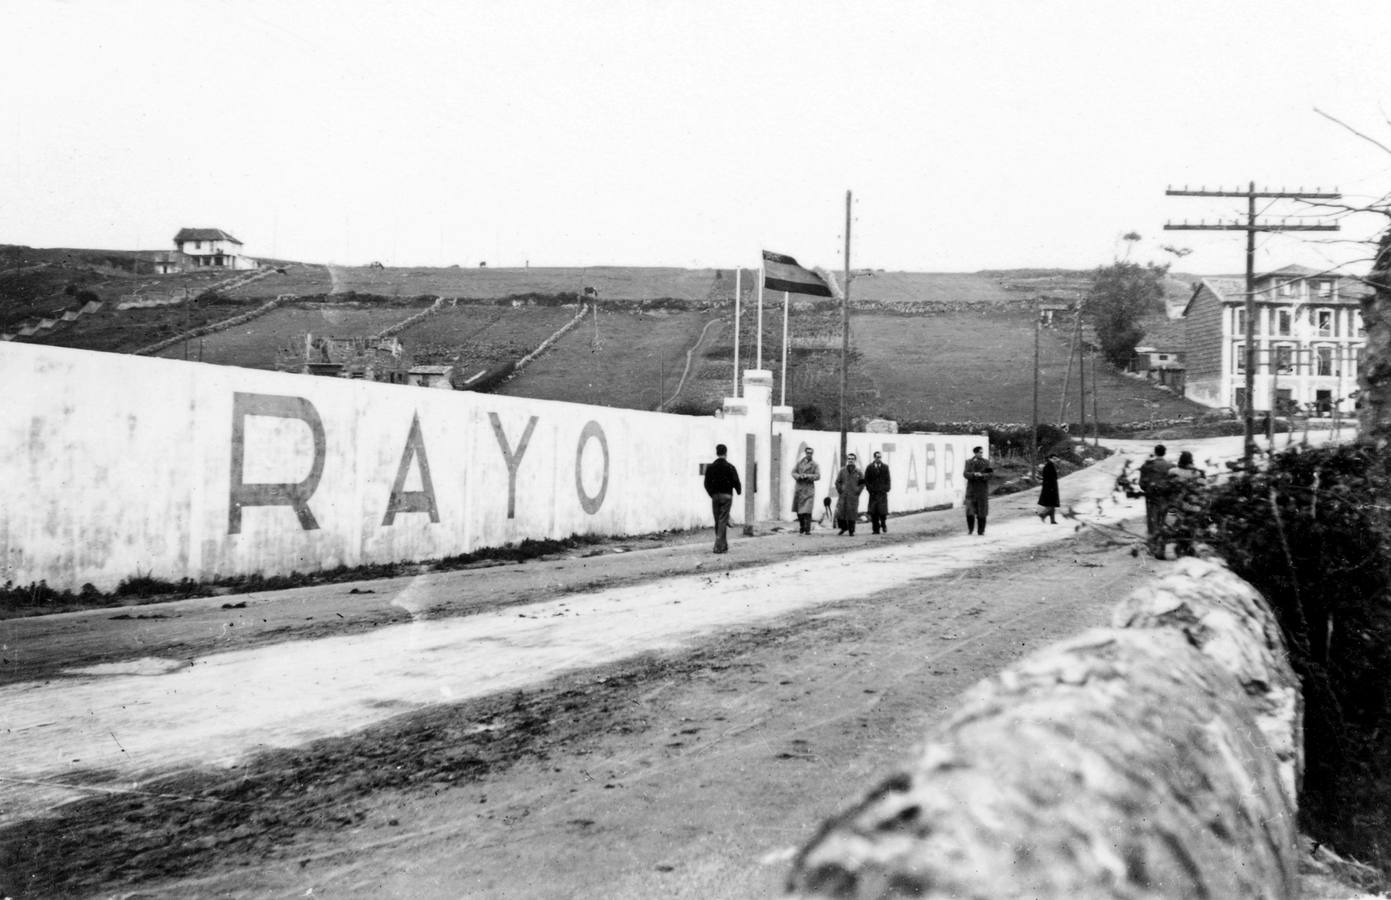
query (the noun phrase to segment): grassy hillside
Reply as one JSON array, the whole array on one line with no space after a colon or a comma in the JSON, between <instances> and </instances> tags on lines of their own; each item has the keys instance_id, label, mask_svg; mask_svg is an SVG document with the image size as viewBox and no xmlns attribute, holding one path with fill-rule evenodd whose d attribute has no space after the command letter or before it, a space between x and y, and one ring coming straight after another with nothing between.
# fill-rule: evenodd
<instances>
[{"instance_id":1,"label":"grassy hillside","mask_svg":"<svg viewBox=\"0 0 1391 900\"><path fill-rule=\"evenodd\" d=\"M269 370L275 370L278 352L282 347L298 346L304 334L339 337L366 337L379 333L427 307L430 303L422 301L406 305L372 306L357 304L343 305L315 302L275 309L268 314L228 329L193 340L187 357L209 363ZM186 358L184 345L176 344L157 354L165 358Z\"/></svg>"},{"instance_id":2,"label":"grassy hillside","mask_svg":"<svg viewBox=\"0 0 1391 900\"><path fill-rule=\"evenodd\" d=\"M53 330L20 340L27 342L109 352L131 353L160 341L202 326L232 318L255 308L261 301L234 301L223 298L214 298L185 303L175 307L118 310L109 302L102 310L69 323L63 323ZM181 345L177 350L177 358L184 358Z\"/></svg>"},{"instance_id":3,"label":"grassy hillside","mask_svg":"<svg viewBox=\"0 0 1391 900\"><path fill-rule=\"evenodd\" d=\"M578 307L554 305L556 296L597 289L601 312L568 335L499 390L511 395L650 409L664 402L671 408L712 412L730 392L734 369L734 270L612 267L499 269L342 267L288 263L245 286L226 288L227 273L157 276L139 270L137 257L119 251L0 249L0 328L79 306L94 296L105 304L102 311L25 340L126 353L197 327L232 318L282 294L299 298L255 320L165 349L162 356L266 369L274 368L278 352L310 333L336 337L369 336L402 322L440 296L459 300L399 334L416 363L460 363L463 376L496 370L528 353L573 317ZM1026 269L971 273L874 272L858 274L851 289L855 306L848 383L848 406L852 416L882 415L902 421L1028 421L1032 415L1032 329L1026 302L1040 296L1073 300L1085 293L1091 272ZM840 314L837 302L798 298L791 313L787 400L805 418L835 427L840 395ZM1103 421L1123 422L1193 413L1201 408L1101 367L1098 403ZM1039 411L1045 420L1057 419L1071 333L1061 326L1043 338ZM781 294L765 297L762 366L774 372L776 400L781 398ZM753 270L744 270L738 370L754 367L756 316ZM147 309L115 309L121 299L185 298L194 302ZM1168 285L1170 295L1186 299L1192 276L1177 276ZM1078 420L1075 368L1065 420ZM505 298L530 295L544 299L537 305L512 305ZM637 301L675 300L674 308L653 308Z\"/></svg>"},{"instance_id":4,"label":"grassy hillside","mask_svg":"<svg viewBox=\"0 0 1391 900\"><path fill-rule=\"evenodd\" d=\"M1008 290L996 280L981 274L885 272L877 271L870 274L856 275L851 287L851 301L876 301L880 302L938 304L942 303L961 304L1001 303L1017 300L1018 296Z\"/></svg>"},{"instance_id":5,"label":"grassy hillside","mask_svg":"<svg viewBox=\"0 0 1391 900\"><path fill-rule=\"evenodd\" d=\"M384 296L409 296L424 294L471 299L492 299L528 294L582 293L586 287L595 288L602 300L636 300L662 298L702 301L723 290L722 296L733 297L733 270L624 267L595 266L579 268L405 268L333 267L340 291L353 291Z\"/></svg>"},{"instance_id":6,"label":"grassy hillside","mask_svg":"<svg viewBox=\"0 0 1391 900\"><path fill-rule=\"evenodd\" d=\"M686 354L700 342L700 347L710 346L721 325L716 313L697 311L670 312L601 308L597 319L592 315L562 338L548 353L538 358L498 391L505 394L629 408L655 409L665 401L683 405L691 401L692 391L676 392L686 365ZM699 354L692 361L692 373L703 367ZM717 400L703 404L712 411Z\"/></svg>"},{"instance_id":7,"label":"grassy hillside","mask_svg":"<svg viewBox=\"0 0 1391 900\"><path fill-rule=\"evenodd\" d=\"M876 392L863 411L904 421L1031 421L1033 410L1033 325L1028 313L993 311L987 313L916 317L867 314L854 317L852 332L863 370ZM1087 373L1087 419L1093 418L1093 392L1100 419L1109 424L1202 413L1201 406L1114 371L1098 359L1094 379L1090 364ZM1042 421L1065 421L1080 421L1078 364L1074 359L1069 377L1070 330L1045 328L1040 334L1039 413ZM1064 382L1069 384L1069 403L1062 405Z\"/></svg>"},{"instance_id":8,"label":"grassy hillside","mask_svg":"<svg viewBox=\"0 0 1391 900\"><path fill-rule=\"evenodd\" d=\"M462 303L448 307L400 332L398 336L417 364L461 364L461 376L466 379L523 357L573 318L578 311L578 307L512 306Z\"/></svg>"}]
</instances>

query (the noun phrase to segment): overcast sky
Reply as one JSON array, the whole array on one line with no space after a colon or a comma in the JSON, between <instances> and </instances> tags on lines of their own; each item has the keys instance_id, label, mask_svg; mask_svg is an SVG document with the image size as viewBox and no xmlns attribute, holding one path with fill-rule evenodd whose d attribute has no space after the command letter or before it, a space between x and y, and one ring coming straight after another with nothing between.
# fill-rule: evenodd
<instances>
[{"instance_id":1,"label":"overcast sky","mask_svg":"<svg viewBox=\"0 0 1391 900\"><path fill-rule=\"evenodd\" d=\"M1175 268L1205 274L1243 271L1242 233L1163 232L1164 221L1242 215L1245 202L1165 197L1166 186L1339 187L1354 203L1391 192L1391 154L1317 114L1316 107L1390 146L1391 61L1384 48L1391 10L1386 0L1218 2L756 2L752 0L540 2L5 2L0 48L0 244L166 250L179 227L220 227L244 241L246 253L317 262L409 264L754 266L765 246L832 269L842 267L845 191L854 191L852 266L946 272L1031 266L1092 268L1125 253L1122 233L1141 233L1131 259L1173 261L1162 244L1193 249ZM1361 215L1337 235L1259 236L1259 270L1295 262L1321 267L1360 258L1382 219ZM1288 202L1269 210L1280 217L1308 214Z\"/></svg>"}]
</instances>

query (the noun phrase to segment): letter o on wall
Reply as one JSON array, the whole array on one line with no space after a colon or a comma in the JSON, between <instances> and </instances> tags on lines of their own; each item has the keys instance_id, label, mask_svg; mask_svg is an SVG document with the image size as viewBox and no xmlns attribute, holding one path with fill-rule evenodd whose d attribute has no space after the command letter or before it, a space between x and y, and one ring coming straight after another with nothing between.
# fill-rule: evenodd
<instances>
[{"instance_id":1,"label":"letter o on wall","mask_svg":"<svg viewBox=\"0 0 1391 900\"><path fill-rule=\"evenodd\" d=\"M596 514L602 506L606 495L609 472L609 454L605 434L598 422L591 420L583 428L578 439L575 463L575 482L578 499L583 510L590 515ZM583 463L584 455L588 442L592 439L597 440L603 456L602 481L597 494L592 497L586 493L583 475Z\"/></svg>"}]
</instances>

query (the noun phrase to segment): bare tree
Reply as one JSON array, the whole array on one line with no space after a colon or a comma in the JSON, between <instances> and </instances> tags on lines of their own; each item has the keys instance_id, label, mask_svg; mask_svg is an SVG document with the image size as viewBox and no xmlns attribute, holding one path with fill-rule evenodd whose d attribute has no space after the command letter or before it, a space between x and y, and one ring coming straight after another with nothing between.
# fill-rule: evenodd
<instances>
[{"instance_id":1,"label":"bare tree","mask_svg":"<svg viewBox=\"0 0 1391 900\"><path fill-rule=\"evenodd\" d=\"M1368 213L1380 214L1388 221L1376 242L1369 273L1363 280L1371 290L1362 299L1361 311L1366 331L1366 349L1359 375L1360 400L1358 413L1360 438L1384 449L1391 441L1391 192L1362 205L1342 204L1318 204L1325 207L1332 206L1345 215ZM1390 155L1391 147L1317 108L1315 112Z\"/></svg>"}]
</instances>

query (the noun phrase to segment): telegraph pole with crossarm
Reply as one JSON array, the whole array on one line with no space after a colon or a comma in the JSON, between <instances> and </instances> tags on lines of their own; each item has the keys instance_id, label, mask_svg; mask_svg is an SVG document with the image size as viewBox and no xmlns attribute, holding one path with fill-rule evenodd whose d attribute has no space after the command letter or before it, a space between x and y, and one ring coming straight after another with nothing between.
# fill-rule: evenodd
<instances>
[{"instance_id":1,"label":"telegraph pole with crossarm","mask_svg":"<svg viewBox=\"0 0 1391 900\"><path fill-rule=\"evenodd\" d=\"M1315 224L1257 221L1255 203L1257 198L1314 200L1341 199L1340 192L1307 191L1257 191L1253 181L1246 190L1209 190L1204 187L1196 190L1168 188L1165 195L1231 198L1245 198L1247 202L1247 216L1244 224L1237 221L1190 224L1186 221L1181 224L1165 223L1164 230L1221 231L1244 231L1247 235L1245 281L1245 349L1244 458L1249 465L1254 452L1254 379L1256 352L1255 343L1254 263L1256 232L1337 231L1340 225L1320 223Z\"/></svg>"}]
</instances>

